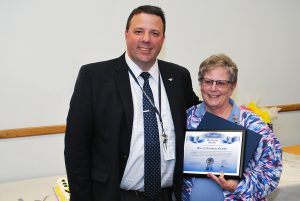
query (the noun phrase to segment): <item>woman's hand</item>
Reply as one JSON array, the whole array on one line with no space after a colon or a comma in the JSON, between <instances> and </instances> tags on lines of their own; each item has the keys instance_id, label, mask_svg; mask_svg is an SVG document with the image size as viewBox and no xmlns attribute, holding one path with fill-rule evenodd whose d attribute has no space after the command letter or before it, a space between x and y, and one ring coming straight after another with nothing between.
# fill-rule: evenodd
<instances>
[{"instance_id":1,"label":"woman's hand","mask_svg":"<svg viewBox=\"0 0 300 201\"><path fill-rule=\"evenodd\" d=\"M213 173L208 173L208 175L207 176L213 180L218 184L219 184L221 188L231 192L234 192L239 182L237 181L239 180L225 180L224 175L223 171L222 173L221 171L221 175L218 177L212 174Z\"/></svg>"}]
</instances>

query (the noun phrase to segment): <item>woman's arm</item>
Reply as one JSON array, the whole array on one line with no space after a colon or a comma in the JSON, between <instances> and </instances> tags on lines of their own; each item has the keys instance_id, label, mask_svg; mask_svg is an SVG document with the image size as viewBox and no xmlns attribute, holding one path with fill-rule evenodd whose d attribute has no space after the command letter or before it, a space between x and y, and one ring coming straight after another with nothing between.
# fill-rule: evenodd
<instances>
[{"instance_id":1,"label":"woman's arm","mask_svg":"<svg viewBox=\"0 0 300 201\"><path fill-rule=\"evenodd\" d=\"M250 161L243 175L243 179L241 180L233 193L228 192L225 200L235 199L237 198L243 200L264 200L277 186L279 182L282 169L282 151L280 143L272 131L259 117L252 113L248 113L250 114L241 116L246 117L243 122L245 127L258 133L262 135L262 138L253 157Z\"/></svg>"}]
</instances>

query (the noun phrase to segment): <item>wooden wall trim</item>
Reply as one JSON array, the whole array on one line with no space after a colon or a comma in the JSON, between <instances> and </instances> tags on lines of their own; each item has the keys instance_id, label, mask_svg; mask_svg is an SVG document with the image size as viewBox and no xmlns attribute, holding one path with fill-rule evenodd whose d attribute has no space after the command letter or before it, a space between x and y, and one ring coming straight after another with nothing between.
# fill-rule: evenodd
<instances>
[{"instance_id":1,"label":"wooden wall trim","mask_svg":"<svg viewBox=\"0 0 300 201\"><path fill-rule=\"evenodd\" d=\"M52 126L31 127L25 128L12 129L0 130L0 139L9 138L23 137L32 136L43 135L54 134L65 133L65 125L54 125Z\"/></svg>"},{"instance_id":2,"label":"wooden wall trim","mask_svg":"<svg viewBox=\"0 0 300 201\"><path fill-rule=\"evenodd\" d=\"M11 138L23 137L32 136L44 135L53 134L65 133L66 126L64 125L53 125L51 126L31 127L26 128L8 129L4 130L0 130L0 139ZM275 107L282 108L277 112L282 112L299 111L300 109L300 103L298 104L276 105L272 106L265 106L268 107Z\"/></svg>"},{"instance_id":3,"label":"wooden wall trim","mask_svg":"<svg viewBox=\"0 0 300 201\"><path fill-rule=\"evenodd\" d=\"M281 105L267 106L268 107L276 107L281 109L277 112L283 112L296 111L300 110L300 104L290 104L286 105Z\"/></svg>"}]
</instances>

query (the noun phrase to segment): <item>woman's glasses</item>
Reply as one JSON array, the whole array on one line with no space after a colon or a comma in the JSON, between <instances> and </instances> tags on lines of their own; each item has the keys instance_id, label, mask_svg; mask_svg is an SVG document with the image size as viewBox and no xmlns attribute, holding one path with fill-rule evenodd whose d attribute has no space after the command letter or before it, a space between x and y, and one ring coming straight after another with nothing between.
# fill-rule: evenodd
<instances>
[{"instance_id":1,"label":"woman's glasses","mask_svg":"<svg viewBox=\"0 0 300 201\"><path fill-rule=\"evenodd\" d=\"M200 81L203 87L212 87L215 82L216 86L217 87L221 89L223 89L227 87L231 82L227 80L214 80L206 78L201 78Z\"/></svg>"}]
</instances>

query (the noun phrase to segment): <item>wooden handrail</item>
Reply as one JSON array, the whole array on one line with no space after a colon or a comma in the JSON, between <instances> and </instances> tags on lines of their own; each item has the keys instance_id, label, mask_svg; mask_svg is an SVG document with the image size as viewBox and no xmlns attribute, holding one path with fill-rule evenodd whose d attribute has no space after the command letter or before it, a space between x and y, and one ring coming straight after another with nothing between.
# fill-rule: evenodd
<instances>
[{"instance_id":1,"label":"wooden handrail","mask_svg":"<svg viewBox=\"0 0 300 201\"><path fill-rule=\"evenodd\" d=\"M0 130L0 139L9 138L23 137L32 136L44 135L53 134L65 133L66 126L64 125L52 125L54 126L50 126L32 127L24 128L12 129ZM276 107L281 109L277 112L281 112L296 111L300 110L300 103L298 104L279 105L269 106L265 106L268 107Z\"/></svg>"}]
</instances>

